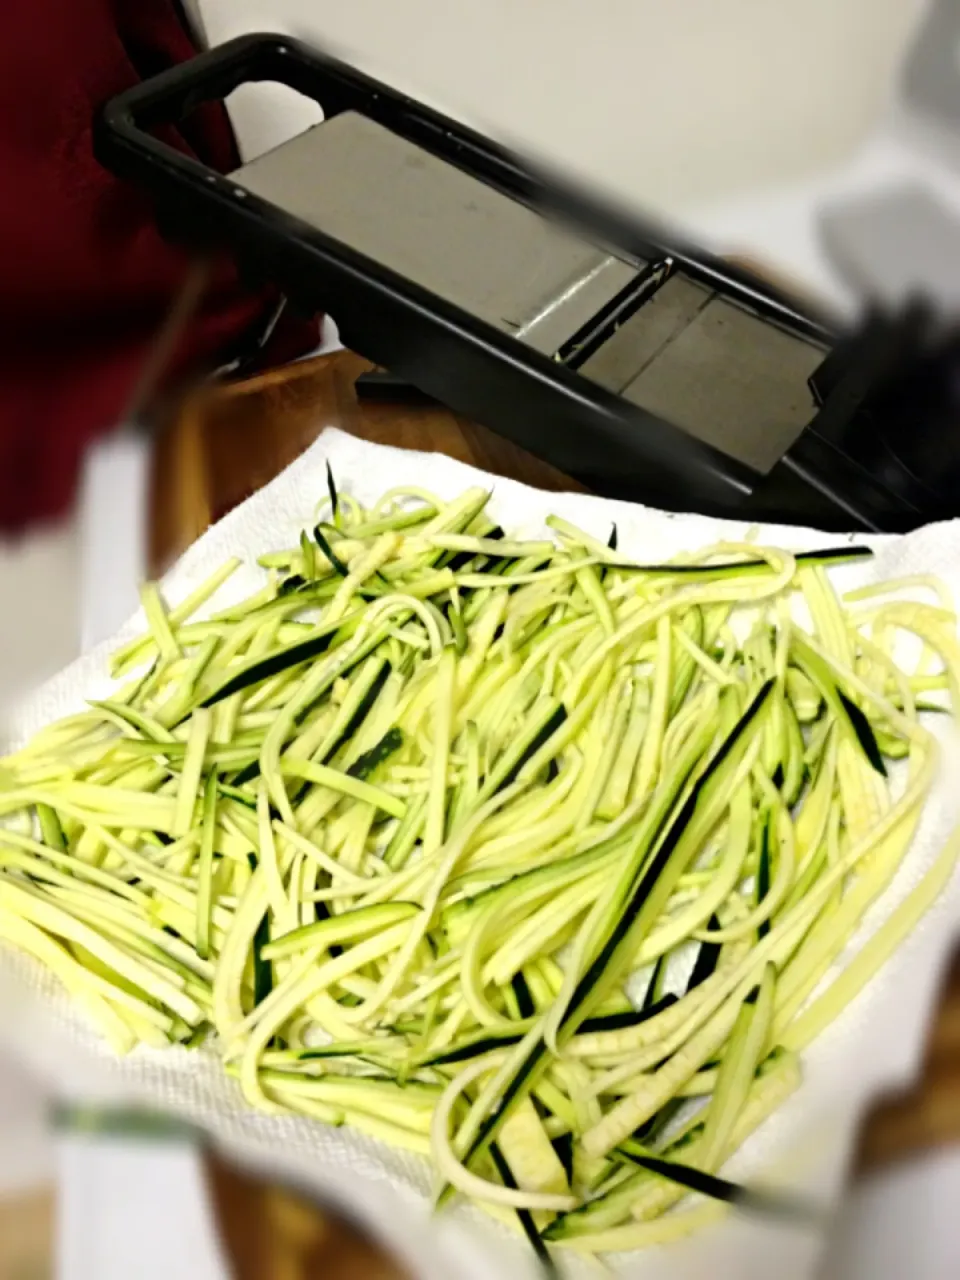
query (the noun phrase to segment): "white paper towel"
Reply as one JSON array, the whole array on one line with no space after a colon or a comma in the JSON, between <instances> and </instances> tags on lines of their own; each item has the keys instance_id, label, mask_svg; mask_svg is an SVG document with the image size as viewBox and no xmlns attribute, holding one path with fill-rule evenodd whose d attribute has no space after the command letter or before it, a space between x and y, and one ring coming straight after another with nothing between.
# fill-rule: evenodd
<instances>
[{"instance_id":1,"label":"white paper towel","mask_svg":"<svg viewBox=\"0 0 960 1280\"><path fill-rule=\"evenodd\" d=\"M211 1053L141 1049L119 1060L102 1043L38 966L6 948L0 952L0 1038L62 1092L112 1100L145 1100L199 1122L233 1154L296 1180L345 1206L406 1261L414 1275L449 1280L535 1274L527 1246L472 1208L459 1207L433 1219L429 1206L430 1175L425 1162L344 1129L331 1130L309 1120L268 1118L249 1111ZM293 545L326 492L324 467L328 458L340 488L368 504L396 484L421 484L448 498L477 483L492 487L491 512L509 530L536 537L549 513L561 514L604 540L616 520L622 552L650 562L746 532L735 522L672 514L581 495L548 494L491 476L446 458L370 445L330 429L287 471L216 525L188 551L163 582L166 599L175 604L231 554L245 560L211 605L218 608L256 589L263 579L255 558L266 550ZM752 1138L729 1166L735 1177L788 1168L793 1183L826 1197L839 1192L852 1136L863 1107L880 1088L909 1077L917 1067L938 982L960 919L960 882L955 875L947 891L883 972L804 1056L804 1083L800 1091ZM741 1280L801 1280L811 1275L822 1243L817 1235L732 1218L685 1242L621 1260L623 1273L641 1279L691 1280L706 1275ZM901 537L855 538L876 548L874 560L835 569L833 577L841 589L913 573L936 573L960 596L960 520ZM949 785L960 756L954 736L947 735L940 774L915 841L892 888L870 914L849 956L921 877L960 816L960 788ZM18 738L108 692L107 655L119 642L145 628L138 615L112 640L87 654L40 690L18 713L14 725ZM842 542L836 535L772 526L761 529L758 540L802 550Z\"/></svg>"}]
</instances>

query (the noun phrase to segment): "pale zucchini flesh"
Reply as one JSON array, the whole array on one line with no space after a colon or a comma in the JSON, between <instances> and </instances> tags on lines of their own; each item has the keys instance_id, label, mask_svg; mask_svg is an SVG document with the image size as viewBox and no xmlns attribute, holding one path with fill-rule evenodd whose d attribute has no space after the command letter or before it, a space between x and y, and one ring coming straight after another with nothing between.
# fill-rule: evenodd
<instances>
[{"instance_id":1,"label":"pale zucchini flesh","mask_svg":"<svg viewBox=\"0 0 960 1280\"><path fill-rule=\"evenodd\" d=\"M807 553L729 542L665 564L551 519L551 537L510 537L487 511L491 495L475 488L452 500L401 489L366 509L332 479L315 523L291 548L264 548L268 585L224 610L209 605L238 565L231 561L179 605L149 584L142 596L148 631L117 652L112 668L128 682L84 712L49 728L0 764L0 936L51 970L117 1048L177 1043L222 1056L252 1105L357 1130L434 1159L451 1184L510 1218L549 1270L552 1248L619 1249L682 1233L704 1215L667 1213L690 1191L748 1212L784 1213L786 1202L724 1178L724 1161L799 1082L799 1053L841 1013L931 905L954 871L958 841L951 841L927 876L839 975L834 968L868 909L887 889L909 850L938 762L925 711L960 689L960 650L949 600L926 606L906 598L911 582L841 600L832 587L831 567L870 554L857 546ZM893 642L907 630L920 651L908 664Z\"/></svg>"}]
</instances>

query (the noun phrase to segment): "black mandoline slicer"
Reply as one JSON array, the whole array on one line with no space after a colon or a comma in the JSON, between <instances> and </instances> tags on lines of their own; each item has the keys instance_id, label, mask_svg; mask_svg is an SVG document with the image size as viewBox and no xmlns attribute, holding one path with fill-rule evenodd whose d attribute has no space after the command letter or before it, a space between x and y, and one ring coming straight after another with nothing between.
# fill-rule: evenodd
<instances>
[{"instance_id":1,"label":"black mandoline slicer","mask_svg":"<svg viewBox=\"0 0 960 1280\"><path fill-rule=\"evenodd\" d=\"M200 248L227 246L249 276L274 281L298 309L331 313L347 345L449 407L483 422L603 494L747 519L772 518L832 527L898 531L960 510L960 366L957 343L921 305L871 319L856 333L842 335L750 276L585 198L482 137L376 81L291 39L253 35L230 42L113 99L97 122L96 145L103 164L151 191L164 233ZM229 174L215 172L158 139L154 132L246 82L279 81L319 102L324 122Z\"/></svg>"}]
</instances>

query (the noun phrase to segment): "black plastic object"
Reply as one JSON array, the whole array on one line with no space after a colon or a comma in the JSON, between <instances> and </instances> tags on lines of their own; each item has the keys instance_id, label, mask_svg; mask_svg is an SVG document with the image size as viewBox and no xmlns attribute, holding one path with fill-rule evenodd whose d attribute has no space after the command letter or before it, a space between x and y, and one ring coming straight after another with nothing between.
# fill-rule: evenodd
<instances>
[{"instance_id":1,"label":"black plastic object","mask_svg":"<svg viewBox=\"0 0 960 1280\"><path fill-rule=\"evenodd\" d=\"M423 405L436 403L432 397L405 379L385 370L372 370L359 375L355 380L354 387L359 400L397 404Z\"/></svg>"},{"instance_id":2,"label":"black plastic object","mask_svg":"<svg viewBox=\"0 0 960 1280\"><path fill-rule=\"evenodd\" d=\"M916 316L877 321L867 332L841 342L828 326L751 276L600 205L480 136L346 65L282 36L251 36L235 40L126 92L105 106L94 137L101 162L151 192L164 233L198 247L227 247L247 274L275 282L300 309L332 313L346 345L455 410L483 422L605 495L631 498L674 509L874 530L901 530L945 511L943 497L911 472L911 462L877 426L892 385L908 384L920 324ZM224 98L242 83L280 81L320 103L326 123L345 113L358 114L538 214L560 220L634 268L633 279L555 352L537 349L242 186L242 178L216 173L155 136L156 130L182 119L203 102ZM781 347L801 368L787 388L790 414L804 415L786 451L765 466L749 465L724 446L725 421L736 425L750 396L776 366ZM706 441L656 406L672 403L692 388L701 413L723 403ZM652 343L651 363L632 370L628 387L616 381L613 354L637 341ZM704 363L724 335L738 367ZM665 345L653 343L654 324L671 323L680 315ZM754 337L730 344L740 327ZM383 192L384 216L390 217L390 192ZM670 361L653 366L665 350Z\"/></svg>"}]
</instances>

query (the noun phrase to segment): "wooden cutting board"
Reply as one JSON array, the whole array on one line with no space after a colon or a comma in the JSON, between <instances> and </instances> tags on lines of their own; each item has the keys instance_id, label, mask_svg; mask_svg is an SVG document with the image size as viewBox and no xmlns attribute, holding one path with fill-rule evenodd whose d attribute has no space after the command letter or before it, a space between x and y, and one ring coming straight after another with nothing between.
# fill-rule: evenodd
<instances>
[{"instance_id":1,"label":"wooden cutting board","mask_svg":"<svg viewBox=\"0 0 960 1280\"><path fill-rule=\"evenodd\" d=\"M150 529L151 569L157 575L212 523L276 475L305 449L325 426L335 426L364 439L411 449L439 451L502 476L554 491L581 487L547 464L489 430L437 406L358 402L353 386L357 375L372 366L352 353L342 352L295 364L242 383L208 388L192 396L158 438L153 467ZM880 1101L864 1124L855 1163L857 1174L936 1146L960 1142L960 955L946 978L921 1077L902 1096ZM279 1213L275 1195L218 1164L213 1179L225 1235L249 1262L238 1270L239 1276L268 1274L248 1265L266 1240L280 1248L284 1222L302 1222L303 1205ZM327 1222L318 1235L299 1251L287 1240L287 1275L344 1273L371 1280L395 1275L384 1260L371 1261L344 1225ZM312 1258L309 1271L296 1269L292 1257ZM321 1255L328 1270L314 1267ZM251 1233L262 1242L254 1249Z\"/></svg>"},{"instance_id":2,"label":"wooden cutting board","mask_svg":"<svg viewBox=\"0 0 960 1280\"><path fill-rule=\"evenodd\" d=\"M364 440L422 451L436 451L500 475L553 491L583 488L552 467L506 439L439 406L427 404L398 405L357 399L353 384L359 374L372 368L369 362L347 351L300 362L243 382L206 388L192 395L159 435L154 457L150 526L151 571L159 574L212 523L273 478L306 449L326 426L335 426Z\"/></svg>"}]
</instances>

